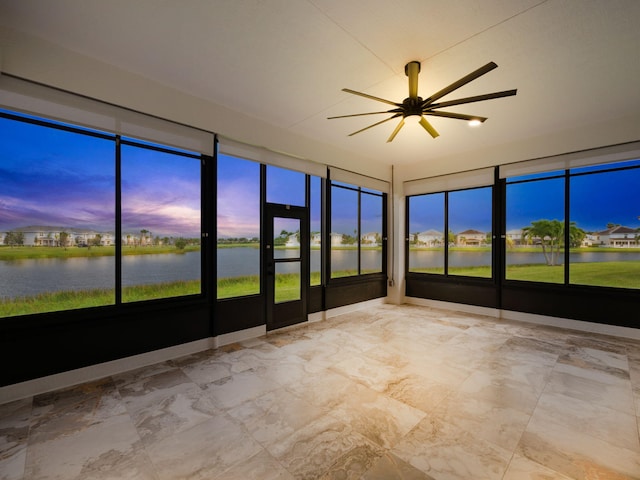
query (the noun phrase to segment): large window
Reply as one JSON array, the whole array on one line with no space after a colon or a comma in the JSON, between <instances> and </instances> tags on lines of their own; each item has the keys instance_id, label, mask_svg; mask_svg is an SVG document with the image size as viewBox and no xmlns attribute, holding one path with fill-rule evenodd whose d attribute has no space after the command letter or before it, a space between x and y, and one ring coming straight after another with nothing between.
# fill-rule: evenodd
<instances>
[{"instance_id":1,"label":"large window","mask_svg":"<svg viewBox=\"0 0 640 480\"><path fill-rule=\"evenodd\" d=\"M221 299L261 293L260 292L260 164L247 160L225 155L218 155L217 223L217 298Z\"/></svg>"},{"instance_id":2,"label":"large window","mask_svg":"<svg viewBox=\"0 0 640 480\"><path fill-rule=\"evenodd\" d=\"M551 283L626 288L640 288L640 203L636 193L640 184L640 160L593 166L508 178L506 186L506 279Z\"/></svg>"},{"instance_id":3,"label":"large window","mask_svg":"<svg viewBox=\"0 0 640 480\"><path fill-rule=\"evenodd\" d=\"M310 286L321 285L322 259L321 251L322 243L322 220L321 222L322 210L321 205L322 199L321 195L322 181L321 177L310 176L310 203L309 207L310 215Z\"/></svg>"},{"instance_id":4,"label":"large window","mask_svg":"<svg viewBox=\"0 0 640 480\"><path fill-rule=\"evenodd\" d=\"M409 245L408 266L409 272L455 275L492 278L492 187L482 187L469 189L412 196L408 197L408 211L409 215L408 230Z\"/></svg>"},{"instance_id":5,"label":"large window","mask_svg":"<svg viewBox=\"0 0 640 480\"><path fill-rule=\"evenodd\" d=\"M640 160L603 166L578 168L570 171L570 210L569 239L571 246L569 266L569 282L575 284L640 289L640 198L637 193L640 189Z\"/></svg>"},{"instance_id":6,"label":"large window","mask_svg":"<svg viewBox=\"0 0 640 480\"><path fill-rule=\"evenodd\" d=\"M492 278L492 187L487 187L448 192L448 228L450 233L448 255L448 274L453 275L459 275L488 278Z\"/></svg>"},{"instance_id":7,"label":"large window","mask_svg":"<svg viewBox=\"0 0 640 480\"><path fill-rule=\"evenodd\" d=\"M435 193L408 197L409 221L408 227L409 235L409 271L424 273L444 273L444 255L445 193Z\"/></svg>"},{"instance_id":8,"label":"large window","mask_svg":"<svg viewBox=\"0 0 640 480\"><path fill-rule=\"evenodd\" d=\"M291 205L304 207L306 203L306 183L305 185L306 174L283 168L268 165L266 168L267 176L267 202L287 205Z\"/></svg>"},{"instance_id":9,"label":"large window","mask_svg":"<svg viewBox=\"0 0 640 480\"><path fill-rule=\"evenodd\" d=\"M201 293L201 263L200 242L201 220L200 176L201 164L200 157L179 152L163 151L148 145L124 142L121 149L122 193L122 301L126 302Z\"/></svg>"},{"instance_id":10,"label":"large window","mask_svg":"<svg viewBox=\"0 0 640 480\"><path fill-rule=\"evenodd\" d=\"M0 121L0 317L110 305L124 302L200 294L200 155L131 140L122 144L115 135L3 112ZM119 247L124 255L116 257ZM120 204L121 216L116 215Z\"/></svg>"},{"instance_id":11,"label":"large window","mask_svg":"<svg viewBox=\"0 0 640 480\"><path fill-rule=\"evenodd\" d=\"M344 183L332 182L331 189L331 230L330 234L331 248L331 278L345 277L371 273L383 272L384 206L384 198L381 192L362 188Z\"/></svg>"},{"instance_id":12,"label":"large window","mask_svg":"<svg viewBox=\"0 0 640 480\"><path fill-rule=\"evenodd\" d=\"M564 283L564 241L565 183L563 172L553 172L546 174L525 176L508 179L506 189L506 279L554 283Z\"/></svg>"}]
</instances>

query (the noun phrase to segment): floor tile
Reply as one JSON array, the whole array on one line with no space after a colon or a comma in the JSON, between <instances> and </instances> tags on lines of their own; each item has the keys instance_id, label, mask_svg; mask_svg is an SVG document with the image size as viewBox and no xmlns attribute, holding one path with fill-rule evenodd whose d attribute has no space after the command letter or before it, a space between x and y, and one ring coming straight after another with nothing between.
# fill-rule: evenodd
<instances>
[{"instance_id":1,"label":"floor tile","mask_svg":"<svg viewBox=\"0 0 640 480\"><path fill-rule=\"evenodd\" d=\"M442 480L453 479L640 479L640 341L504 320L428 307L382 305L270 333L261 337L189 355L0 406L0 480L66 479L99 480L112 479L175 480L280 479L386 479Z\"/></svg>"},{"instance_id":2,"label":"floor tile","mask_svg":"<svg viewBox=\"0 0 640 480\"><path fill-rule=\"evenodd\" d=\"M570 478L519 455L514 455L502 480L571 480Z\"/></svg>"},{"instance_id":3,"label":"floor tile","mask_svg":"<svg viewBox=\"0 0 640 480\"><path fill-rule=\"evenodd\" d=\"M435 480L435 479L394 455L389 452L378 459L368 471L362 476L362 480Z\"/></svg>"},{"instance_id":4,"label":"floor tile","mask_svg":"<svg viewBox=\"0 0 640 480\"><path fill-rule=\"evenodd\" d=\"M427 417L402 440L398 444L392 451L395 455L436 479L440 480L467 479L481 478L486 479L501 479L511 458L511 452L476 437L470 432L435 417Z\"/></svg>"},{"instance_id":5,"label":"floor tile","mask_svg":"<svg viewBox=\"0 0 640 480\"><path fill-rule=\"evenodd\" d=\"M372 442L386 449L391 448L425 417L425 412L412 407L390 397L361 385L357 385L353 392L330 412L332 416L349 425L355 430Z\"/></svg>"},{"instance_id":6,"label":"floor tile","mask_svg":"<svg viewBox=\"0 0 640 480\"><path fill-rule=\"evenodd\" d=\"M633 451L610 444L583 432L584 428L576 426L569 428L557 423L552 419L537 416L531 420L522 438L517 451L518 454L557 472L578 480L599 478L626 479L636 479L640 477L640 456L637 451Z\"/></svg>"}]
</instances>

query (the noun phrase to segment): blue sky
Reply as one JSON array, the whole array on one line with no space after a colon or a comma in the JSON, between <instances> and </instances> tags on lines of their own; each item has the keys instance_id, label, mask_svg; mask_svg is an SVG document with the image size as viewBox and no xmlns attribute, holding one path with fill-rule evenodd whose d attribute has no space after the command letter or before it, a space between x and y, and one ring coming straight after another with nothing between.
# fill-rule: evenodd
<instances>
[{"instance_id":1,"label":"blue sky","mask_svg":"<svg viewBox=\"0 0 640 480\"><path fill-rule=\"evenodd\" d=\"M0 232L30 225L60 226L114 231L115 187L115 145L112 141L0 118ZM144 228L159 236L198 236L200 231L200 164L199 160L123 145L122 164L122 185L123 231L135 233ZM608 223L617 223L633 228L640 227L640 169L571 177L571 220L587 231L602 231ZM218 236L226 237L259 236L259 164L220 155L218 175ZM564 179L548 179L520 184L509 184L507 188L507 230L523 227L538 219L562 219L564 215ZM473 189L450 193L450 228L455 232L470 229L491 231L491 189ZM304 203L304 174L269 166L269 200L280 203L300 204ZM443 194L412 198L410 226L411 234L429 229L444 230ZM354 191L333 188L332 231L352 234L357 224L356 196ZM381 198L362 194L362 233L381 231ZM312 229L319 229L319 180L312 181Z\"/></svg>"},{"instance_id":2,"label":"blue sky","mask_svg":"<svg viewBox=\"0 0 640 480\"><path fill-rule=\"evenodd\" d=\"M112 141L0 118L0 231L35 225L83 228L112 233L115 229L115 143ZM123 145L122 158L122 192L123 232L138 233L142 228L161 236L200 236L200 164L199 160Z\"/></svg>"}]
</instances>

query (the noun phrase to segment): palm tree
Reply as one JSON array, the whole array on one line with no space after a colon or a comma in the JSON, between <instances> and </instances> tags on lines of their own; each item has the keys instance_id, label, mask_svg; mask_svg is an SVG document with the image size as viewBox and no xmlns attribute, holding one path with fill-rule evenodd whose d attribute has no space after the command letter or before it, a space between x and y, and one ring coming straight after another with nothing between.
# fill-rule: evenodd
<instances>
[{"instance_id":1,"label":"palm tree","mask_svg":"<svg viewBox=\"0 0 640 480\"><path fill-rule=\"evenodd\" d=\"M523 228L523 238L530 240L539 239L541 244L544 257L548 266L555 266L560 253L560 248L563 243L564 233L564 222L557 220L550 220L542 219L540 220L531 222L531 226Z\"/></svg>"}]
</instances>

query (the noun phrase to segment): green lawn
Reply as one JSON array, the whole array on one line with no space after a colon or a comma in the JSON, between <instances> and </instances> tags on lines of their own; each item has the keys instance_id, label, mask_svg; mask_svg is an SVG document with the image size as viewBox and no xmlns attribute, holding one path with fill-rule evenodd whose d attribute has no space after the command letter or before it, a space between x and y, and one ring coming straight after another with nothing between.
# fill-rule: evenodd
<instances>
[{"instance_id":1,"label":"green lawn","mask_svg":"<svg viewBox=\"0 0 640 480\"><path fill-rule=\"evenodd\" d=\"M4 317L109 305L113 305L115 301L114 291L109 289L93 289L95 290L54 292L0 301L0 317ZM640 289L640 262L596 262L592 263L571 263L570 276L572 284L601 286L636 289ZM187 282L172 282L123 288L123 302L131 302L154 299L176 297L201 293L200 281L189 281ZM563 266L538 265L514 265L507 268L506 279L552 283L563 283ZM218 282L218 298L223 299L260 293L260 278L256 275L221 279ZM276 301L280 302L298 298L300 275L292 274L282 274L277 277L276 292ZM490 267L460 267L450 269L450 274L477 277L490 277ZM320 277L319 271L311 274L311 285L319 285ZM419 272L432 273L442 273L441 269L423 269ZM348 276L349 272L334 272L334 278Z\"/></svg>"},{"instance_id":2,"label":"green lawn","mask_svg":"<svg viewBox=\"0 0 640 480\"><path fill-rule=\"evenodd\" d=\"M7 260L58 258L98 257L115 255L115 247L111 246L89 247L70 247L66 248L58 247L43 247L21 246L12 247L4 246L0 246L0 261ZM182 251L173 246L123 246L122 251L123 256L136 255L161 254L179 254L194 251L200 251L200 245L188 245Z\"/></svg>"},{"instance_id":3,"label":"green lawn","mask_svg":"<svg viewBox=\"0 0 640 480\"><path fill-rule=\"evenodd\" d=\"M570 268L570 282L573 284L602 286L624 288L640 289L640 261L628 261L626 262L615 262L571 263ZM515 280L550 283L564 283L564 266L534 265L516 265L508 266L506 270L506 279ZM491 269L488 265L481 267L449 267L449 274L456 275L491 278ZM414 269L413 272L443 274L443 268Z\"/></svg>"},{"instance_id":4,"label":"green lawn","mask_svg":"<svg viewBox=\"0 0 640 480\"><path fill-rule=\"evenodd\" d=\"M115 304L115 294L113 289L90 289L92 290L49 292L32 296L18 297L11 300L0 300L0 317L4 317L65 310L111 305ZM123 302L131 302L154 299L174 297L201 293L200 281L190 281L182 282L178 281L147 285L124 287L122 293Z\"/></svg>"}]
</instances>

